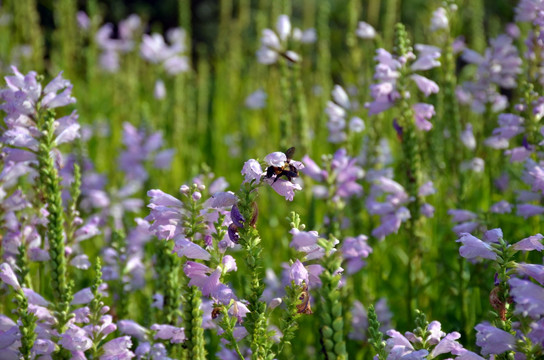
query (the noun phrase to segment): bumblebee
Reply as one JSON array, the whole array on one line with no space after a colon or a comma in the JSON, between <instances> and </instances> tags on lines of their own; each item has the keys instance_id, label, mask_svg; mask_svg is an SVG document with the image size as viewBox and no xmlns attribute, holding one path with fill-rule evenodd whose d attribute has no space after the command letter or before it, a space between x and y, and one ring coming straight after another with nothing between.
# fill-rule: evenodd
<instances>
[{"instance_id":1,"label":"bumblebee","mask_svg":"<svg viewBox=\"0 0 544 360\"><path fill-rule=\"evenodd\" d=\"M295 151L295 147L292 147L285 151L285 154L287 159L282 167L270 166L266 169L266 177L271 178L275 175L274 184L280 177L285 176L289 182L293 180L291 179L298 177L299 175L298 169L290 163Z\"/></svg>"}]
</instances>

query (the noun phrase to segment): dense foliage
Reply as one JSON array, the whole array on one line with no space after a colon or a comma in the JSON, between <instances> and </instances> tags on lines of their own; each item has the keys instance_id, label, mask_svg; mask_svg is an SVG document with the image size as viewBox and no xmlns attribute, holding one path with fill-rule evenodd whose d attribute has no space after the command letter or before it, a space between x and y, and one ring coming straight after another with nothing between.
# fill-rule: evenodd
<instances>
[{"instance_id":1,"label":"dense foliage","mask_svg":"<svg viewBox=\"0 0 544 360\"><path fill-rule=\"evenodd\" d=\"M522 0L512 5L498 1L488 8L483 0L405 1L306 0L297 2L232 0L194 4L187 0L164 3L154 11L129 14L116 24L108 23L126 4L58 0L45 10L36 0L13 0L0 4L0 108L3 118L0 128L0 359L313 359L540 359L544 357L544 245L540 222L544 212L544 126L544 0ZM218 11L215 23L204 24L204 10ZM156 15L169 6L167 20ZM179 26L164 28L174 17Z\"/></svg>"}]
</instances>

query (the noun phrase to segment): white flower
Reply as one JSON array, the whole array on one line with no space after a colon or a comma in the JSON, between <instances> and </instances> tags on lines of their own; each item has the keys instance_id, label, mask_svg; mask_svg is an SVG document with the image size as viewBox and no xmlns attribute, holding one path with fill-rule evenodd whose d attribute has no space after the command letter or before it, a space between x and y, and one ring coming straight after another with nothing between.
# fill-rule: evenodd
<instances>
[{"instance_id":1,"label":"white flower","mask_svg":"<svg viewBox=\"0 0 544 360\"><path fill-rule=\"evenodd\" d=\"M356 35L361 38L364 39L371 39L375 38L376 34L376 32L374 28L369 24L365 22L358 22L358 27L356 31Z\"/></svg>"}]
</instances>

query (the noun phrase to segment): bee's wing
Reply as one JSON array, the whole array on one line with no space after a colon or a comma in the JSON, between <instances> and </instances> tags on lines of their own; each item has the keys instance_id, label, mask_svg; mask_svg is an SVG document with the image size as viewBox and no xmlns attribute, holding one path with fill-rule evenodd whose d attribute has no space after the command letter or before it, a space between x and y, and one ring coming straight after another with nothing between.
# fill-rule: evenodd
<instances>
[{"instance_id":1,"label":"bee's wing","mask_svg":"<svg viewBox=\"0 0 544 360\"><path fill-rule=\"evenodd\" d=\"M290 148L285 151L285 155L286 155L288 161L291 160L295 152L295 147L292 147Z\"/></svg>"}]
</instances>

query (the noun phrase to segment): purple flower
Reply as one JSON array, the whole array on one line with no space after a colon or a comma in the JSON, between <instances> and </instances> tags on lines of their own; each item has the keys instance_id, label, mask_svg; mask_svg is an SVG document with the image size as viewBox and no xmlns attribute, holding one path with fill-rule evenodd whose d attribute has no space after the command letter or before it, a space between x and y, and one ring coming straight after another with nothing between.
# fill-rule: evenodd
<instances>
[{"instance_id":1,"label":"purple flower","mask_svg":"<svg viewBox=\"0 0 544 360\"><path fill-rule=\"evenodd\" d=\"M498 228L490 230L489 230L484 233L484 236L485 242L490 243L499 243L501 238L503 238L503 234L502 229Z\"/></svg>"},{"instance_id":2,"label":"purple flower","mask_svg":"<svg viewBox=\"0 0 544 360\"><path fill-rule=\"evenodd\" d=\"M130 320L120 320L117 322L118 328L120 333L132 336L140 341L144 341L147 337L147 329L140 325L134 321Z\"/></svg>"},{"instance_id":3,"label":"purple flower","mask_svg":"<svg viewBox=\"0 0 544 360\"><path fill-rule=\"evenodd\" d=\"M455 341L462 336L457 332L452 333L448 334L443 338L439 342L433 349L430 354L431 358L435 357L442 354L449 353L455 354L463 348L459 342Z\"/></svg>"},{"instance_id":4,"label":"purple flower","mask_svg":"<svg viewBox=\"0 0 544 360\"><path fill-rule=\"evenodd\" d=\"M342 247L342 254L347 263L347 274L352 274L360 270L365 264L362 258L367 258L372 251L372 249L367 243L368 238L364 235L360 235L357 237L349 237L345 238Z\"/></svg>"},{"instance_id":5,"label":"purple flower","mask_svg":"<svg viewBox=\"0 0 544 360\"><path fill-rule=\"evenodd\" d=\"M468 102L472 105L472 110L478 113L482 113L485 109L487 104L491 105L492 111L502 111L506 106L507 102L507 98L498 92L498 88L513 89L516 85L516 77L521 71L521 67L522 61L518 54L517 49L512 43L512 38L503 34L490 41L490 46L486 51L484 56L468 49L464 51L463 56L464 60L477 66L477 72L474 81L463 83L463 89L466 93Z\"/></svg>"},{"instance_id":6,"label":"purple flower","mask_svg":"<svg viewBox=\"0 0 544 360\"><path fill-rule=\"evenodd\" d=\"M470 123L466 125L465 130L461 133L460 138L460 139L465 146L470 150L474 150L476 147L476 140L473 133L473 129L472 124L470 124Z\"/></svg>"},{"instance_id":7,"label":"purple flower","mask_svg":"<svg viewBox=\"0 0 544 360\"><path fill-rule=\"evenodd\" d=\"M529 316L533 318L538 319L539 316L544 315L544 288L530 281L516 278L510 278L509 283L511 288L510 293L513 298L516 305L515 310L515 314L521 314L524 316Z\"/></svg>"},{"instance_id":8,"label":"purple flower","mask_svg":"<svg viewBox=\"0 0 544 360\"><path fill-rule=\"evenodd\" d=\"M410 200L408 195L400 184L391 179L381 176L376 179L370 191L370 195L367 199L366 204L367 209L370 214L380 216L380 226L376 228L372 231L372 235L378 239L382 239L389 234L397 232L403 222L410 218L410 212L405 206ZM384 203L377 200L382 195L386 195Z\"/></svg>"},{"instance_id":9,"label":"purple flower","mask_svg":"<svg viewBox=\"0 0 544 360\"><path fill-rule=\"evenodd\" d=\"M463 233L457 241L463 243L459 250L460 255L468 259L483 258L494 260L497 258L497 254L490 245L475 237L467 233Z\"/></svg>"},{"instance_id":10,"label":"purple flower","mask_svg":"<svg viewBox=\"0 0 544 360\"><path fill-rule=\"evenodd\" d=\"M532 323L531 325L532 331L528 334L528 338L535 344L540 344L544 343L544 319L539 319L541 320Z\"/></svg>"},{"instance_id":11,"label":"purple flower","mask_svg":"<svg viewBox=\"0 0 544 360\"><path fill-rule=\"evenodd\" d=\"M301 262L297 259L290 268L289 271L289 280L300 286L304 283L304 284L308 284L309 281L308 276L308 272L307 270Z\"/></svg>"},{"instance_id":12,"label":"purple flower","mask_svg":"<svg viewBox=\"0 0 544 360\"><path fill-rule=\"evenodd\" d=\"M55 344L53 341L46 339L42 339L38 338L34 343L32 350L32 352L36 354L37 355L48 355L52 354L55 349Z\"/></svg>"},{"instance_id":13,"label":"purple flower","mask_svg":"<svg viewBox=\"0 0 544 360\"><path fill-rule=\"evenodd\" d=\"M454 353L458 356L454 359L459 360L484 360L486 359L473 352L469 351L465 349L462 349Z\"/></svg>"},{"instance_id":14,"label":"purple flower","mask_svg":"<svg viewBox=\"0 0 544 360\"><path fill-rule=\"evenodd\" d=\"M440 62L436 60L441 56L439 48L434 46L422 44L416 44L415 48L419 53L416 59L412 65L411 64L411 69L415 71L422 70L428 70L432 68L440 66Z\"/></svg>"},{"instance_id":15,"label":"purple flower","mask_svg":"<svg viewBox=\"0 0 544 360\"><path fill-rule=\"evenodd\" d=\"M101 360L108 360L127 359L131 359L136 355L129 350L132 345L132 342L129 336L122 336L109 341L101 346L103 353L99 358Z\"/></svg>"},{"instance_id":16,"label":"purple flower","mask_svg":"<svg viewBox=\"0 0 544 360\"><path fill-rule=\"evenodd\" d=\"M223 258L222 262L224 271L227 272L233 271L237 271L237 267L235 259L231 256L229 255L225 255Z\"/></svg>"},{"instance_id":17,"label":"purple flower","mask_svg":"<svg viewBox=\"0 0 544 360\"><path fill-rule=\"evenodd\" d=\"M182 232L181 221L182 209L183 203L178 199L157 189L147 191L147 195L152 198L148 206L151 210L150 214L144 219L151 223L149 230L154 233L158 238L167 240L171 239Z\"/></svg>"},{"instance_id":18,"label":"purple flower","mask_svg":"<svg viewBox=\"0 0 544 360\"><path fill-rule=\"evenodd\" d=\"M310 232L303 231L293 228L290 232L293 236L290 246L294 248L298 251L306 253L306 259L311 260L321 258L324 254L324 249L316 243L320 237L316 231L308 231Z\"/></svg>"},{"instance_id":19,"label":"purple flower","mask_svg":"<svg viewBox=\"0 0 544 360\"><path fill-rule=\"evenodd\" d=\"M481 323L474 328L477 330L476 339L476 344L482 348L481 351L484 356L491 354L501 354L505 352L514 350L516 342L515 337L509 333L492 326L487 323Z\"/></svg>"},{"instance_id":20,"label":"purple flower","mask_svg":"<svg viewBox=\"0 0 544 360\"><path fill-rule=\"evenodd\" d=\"M419 90L423 92L425 96L428 96L433 93L438 93L439 89L438 85L433 81L427 78L420 75L414 74L410 76L413 81L414 79L414 81L419 89Z\"/></svg>"},{"instance_id":21,"label":"purple flower","mask_svg":"<svg viewBox=\"0 0 544 360\"><path fill-rule=\"evenodd\" d=\"M262 32L261 43L261 47L256 53L258 61L263 64L268 65L276 63L282 56L291 62L295 62L299 61L299 55L292 51L287 50L286 48L289 38L296 40L297 39L293 36L290 19L287 15L280 15L277 20L276 27L276 32L270 29L264 29Z\"/></svg>"},{"instance_id":22,"label":"purple flower","mask_svg":"<svg viewBox=\"0 0 544 360\"><path fill-rule=\"evenodd\" d=\"M72 353L81 351L85 351L92 347L93 342L89 337L88 339L86 332L82 329L75 325L71 325L66 332L62 334L58 344L64 348L72 352Z\"/></svg>"},{"instance_id":23,"label":"purple flower","mask_svg":"<svg viewBox=\"0 0 544 360\"><path fill-rule=\"evenodd\" d=\"M210 199L207 200L205 206L208 207L218 209L230 207L237 203L238 199L236 195L231 191L225 192L217 192L212 195Z\"/></svg>"},{"instance_id":24,"label":"purple flower","mask_svg":"<svg viewBox=\"0 0 544 360\"><path fill-rule=\"evenodd\" d=\"M386 348L390 351L394 348L402 347L407 350L411 350L413 351L414 349L412 345L408 339L399 332L395 330L390 330L386 333L389 337L389 339L387 339L387 346Z\"/></svg>"},{"instance_id":25,"label":"purple flower","mask_svg":"<svg viewBox=\"0 0 544 360\"><path fill-rule=\"evenodd\" d=\"M446 9L442 7L440 7L432 13L430 30L434 32L434 31L442 29L448 29L449 25L449 23Z\"/></svg>"},{"instance_id":26,"label":"purple flower","mask_svg":"<svg viewBox=\"0 0 544 360\"><path fill-rule=\"evenodd\" d=\"M245 162L241 173L244 175L244 183L246 183L250 182L254 179L256 184L260 184L259 183L264 173L259 162L253 159L251 159Z\"/></svg>"},{"instance_id":27,"label":"purple flower","mask_svg":"<svg viewBox=\"0 0 544 360\"><path fill-rule=\"evenodd\" d=\"M171 45L169 46L161 34L155 33L150 35L144 34L142 38L142 42L140 48L140 53L143 58L148 61L155 64L162 64L166 72L170 75L175 75L189 70L189 65L188 58L182 54L185 50L185 44L184 44L186 35L184 30L179 28L172 29L167 32L167 37Z\"/></svg>"},{"instance_id":28,"label":"purple flower","mask_svg":"<svg viewBox=\"0 0 544 360\"><path fill-rule=\"evenodd\" d=\"M530 217L544 213L544 207L536 205L530 204L522 204L517 206L517 215L521 216L526 219Z\"/></svg>"},{"instance_id":29,"label":"purple flower","mask_svg":"<svg viewBox=\"0 0 544 360\"><path fill-rule=\"evenodd\" d=\"M261 109L265 107L266 103L267 95L265 91L261 89L259 89L247 96L245 100L245 106L250 109L254 110L257 109Z\"/></svg>"},{"instance_id":30,"label":"purple flower","mask_svg":"<svg viewBox=\"0 0 544 360\"><path fill-rule=\"evenodd\" d=\"M189 261L184 266L184 272L190 279L189 286L196 286L200 288L204 296L210 296L224 304L228 304L231 299L235 299L234 294L230 288L220 282L221 270L220 268L215 270L209 268L205 265Z\"/></svg>"},{"instance_id":31,"label":"purple flower","mask_svg":"<svg viewBox=\"0 0 544 360\"><path fill-rule=\"evenodd\" d=\"M235 204L234 204L231 209L230 217L235 226L239 228L243 228L244 227L243 222L244 224L245 220L240 212L240 211L237 205Z\"/></svg>"},{"instance_id":32,"label":"purple flower","mask_svg":"<svg viewBox=\"0 0 544 360\"><path fill-rule=\"evenodd\" d=\"M320 277L321 274L324 270L323 266L319 264L313 264L311 265L307 265L306 268L308 271L308 279L309 281L308 286L310 289L319 288L322 284ZM337 274L341 273L343 269L339 268L335 274Z\"/></svg>"},{"instance_id":33,"label":"purple flower","mask_svg":"<svg viewBox=\"0 0 544 360\"><path fill-rule=\"evenodd\" d=\"M186 339L184 331L184 328L178 328L174 326L168 325L153 324L150 329L156 332L153 339L169 340L173 344L183 343Z\"/></svg>"},{"instance_id":34,"label":"purple flower","mask_svg":"<svg viewBox=\"0 0 544 360\"><path fill-rule=\"evenodd\" d=\"M416 126L421 130L428 131L432 128L432 124L428 120L433 117L435 113L433 105L422 103L418 103L413 105L414 114Z\"/></svg>"},{"instance_id":35,"label":"purple flower","mask_svg":"<svg viewBox=\"0 0 544 360\"><path fill-rule=\"evenodd\" d=\"M306 175L317 181L323 181L327 178L328 174L327 171L323 170L307 155L305 155L302 160L305 166L302 172Z\"/></svg>"},{"instance_id":36,"label":"purple flower","mask_svg":"<svg viewBox=\"0 0 544 360\"><path fill-rule=\"evenodd\" d=\"M357 181L364 176L364 172L362 168L356 164L357 160L350 157L345 149L341 148L335 152L330 165L331 173L323 170L310 158L306 155L303 159L305 166L301 171L312 178L317 181L324 181L327 179L334 179L335 187L336 190L334 194L329 194L327 189L324 190L327 196L331 196L333 200L342 198L345 199L362 194L363 188ZM323 188L321 184L313 188L314 195L318 196Z\"/></svg>"},{"instance_id":37,"label":"purple flower","mask_svg":"<svg viewBox=\"0 0 544 360\"><path fill-rule=\"evenodd\" d=\"M80 242L91 238L100 234L101 232L99 228L100 222L100 218L97 216L91 216L84 225L80 227L76 230L74 234L74 238L75 242Z\"/></svg>"},{"instance_id":38,"label":"purple flower","mask_svg":"<svg viewBox=\"0 0 544 360\"><path fill-rule=\"evenodd\" d=\"M435 210L433 206L429 204L425 203L426 204L422 204L420 208L420 211L422 215L428 218L432 218L434 215Z\"/></svg>"},{"instance_id":39,"label":"purple flower","mask_svg":"<svg viewBox=\"0 0 544 360\"><path fill-rule=\"evenodd\" d=\"M76 305L87 304L91 301L93 300L94 296L90 288L85 288L73 294L73 299L71 303L71 305Z\"/></svg>"},{"instance_id":40,"label":"purple flower","mask_svg":"<svg viewBox=\"0 0 544 360\"><path fill-rule=\"evenodd\" d=\"M360 21L356 30L356 35L361 38L364 39L371 39L375 38L376 34L376 32L374 28L369 24L365 22L361 21Z\"/></svg>"},{"instance_id":41,"label":"purple flower","mask_svg":"<svg viewBox=\"0 0 544 360\"><path fill-rule=\"evenodd\" d=\"M452 216L452 222L459 223L453 229L454 232L459 235L463 233L469 233L473 231L477 228L479 224L473 220L477 220L477 215L471 211L458 209L448 209L448 214Z\"/></svg>"},{"instance_id":42,"label":"purple flower","mask_svg":"<svg viewBox=\"0 0 544 360\"><path fill-rule=\"evenodd\" d=\"M160 79L157 79L155 83L153 94L156 100L163 100L166 96L167 92L166 91L166 87L164 81Z\"/></svg>"},{"instance_id":43,"label":"purple flower","mask_svg":"<svg viewBox=\"0 0 544 360\"><path fill-rule=\"evenodd\" d=\"M346 141L348 137L346 130L354 132L360 132L364 130L364 122L354 114L355 109L355 104L352 104L345 90L340 85L335 85L332 91L332 95L333 101L328 102L325 111L329 119L327 126L329 133L328 141L332 143L340 143Z\"/></svg>"},{"instance_id":44,"label":"purple flower","mask_svg":"<svg viewBox=\"0 0 544 360\"><path fill-rule=\"evenodd\" d=\"M83 11L78 11L76 15L77 21L79 28L85 31L89 30L91 23L91 21L88 15Z\"/></svg>"},{"instance_id":45,"label":"purple flower","mask_svg":"<svg viewBox=\"0 0 544 360\"><path fill-rule=\"evenodd\" d=\"M0 141L4 143L22 149L4 149L5 154L4 167L0 176L0 182L6 183L6 187L10 187L12 182L22 175L28 174L33 176L34 171L26 168L37 160L35 153L38 149L39 140L43 135L38 126L37 121L38 111L67 105L76 101L71 95L72 86L69 81L62 78L62 72L55 78L42 90L42 85L37 82L37 76L36 72L30 72L26 75L21 74L16 68L12 67L15 76L5 76L7 88L0 89L0 98L3 102L0 107L7 115L4 119L5 124ZM72 141L79 136L80 125L76 122L78 117L74 110L73 114L57 119L54 123L54 146ZM61 153L55 148L51 155L55 158L58 167L60 168L63 160ZM61 94L56 93L62 90Z\"/></svg>"},{"instance_id":46,"label":"purple flower","mask_svg":"<svg viewBox=\"0 0 544 360\"><path fill-rule=\"evenodd\" d=\"M544 11L544 5L541 1L527 0L521 0L516 7L515 10L516 15L515 18L516 21L525 22L534 22L538 19L542 17L542 11Z\"/></svg>"},{"instance_id":47,"label":"purple flower","mask_svg":"<svg viewBox=\"0 0 544 360\"><path fill-rule=\"evenodd\" d=\"M238 301L234 301L232 305L228 310L229 314L230 314L238 318L238 323L241 324L246 315L250 312L250 311L244 302Z\"/></svg>"},{"instance_id":48,"label":"purple flower","mask_svg":"<svg viewBox=\"0 0 544 360\"><path fill-rule=\"evenodd\" d=\"M284 196L287 201L293 201L296 190L302 190L302 187L298 184L287 180L270 178L271 179L265 179L265 182L269 184L279 195Z\"/></svg>"},{"instance_id":49,"label":"purple flower","mask_svg":"<svg viewBox=\"0 0 544 360\"><path fill-rule=\"evenodd\" d=\"M535 250L540 252L540 251L544 250L544 246L541 241L544 237L540 234L537 234L521 240L518 242L512 245L513 249L517 250L526 251L530 251Z\"/></svg>"},{"instance_id":50,"label":"purple flower","mask_svg":"<svg viewBox=\"0 0 544 360\"><path fill-rule=\"evenodd\" d=\"M489 210L492 213L502 214L511 213L512 209L512 205L506 201L502 200L492 205Z\"/></svg>"},{"instance_id":51,"label":"purple flower","mask_svg":"<svg viewBox=\"0 0 544 360\"><path fill-rule=\"evenodd\" d=\"M168 149L159 151L163 144L163 137L161 132L157 132L148 134L144 129L138 129L126 121L123 125L123 142L126 148L119 156L120 169L125 172L128 179L132 181L144 182L149 177L146 166L149 162L158 168L168 168L174 154L174 149Z\"/></svg>"},{"instance_id":52,"label":"purple flower","mask_svg":"<svg viewBox=\"0 0 544 360\"><path fill-rule=\"evenodd\" d=\"M521 275L529 276L536 280L537 281L542 285L544 285L544 265L532 264L520 263L516 263L516 271Z\"/></svg>"},{"instance_id":53,"label":"purple flower","mask_svg":"<svg viewBox=\"0 0 544 360\"><path fill-rule=\"evenodd\" d=\"M6 284L11 286L16 290L21 290L21 287L18 281L16 276L11 267L8 263L2 263L0 266L0 279Z\"/></svg>"},{"instance_id":54,"label":"purple flower","mask_svg":"<svg viewBox=\"0 0 544 360\"><path fill-rule=\"evenodd\" d=\"M211 256L209 252L204 249L200 246L186 239L183 234L179 234L174 237L175 244L172 252L177 254L180 257L186 256L189 259L193 259L210 260Z\"/></svg>"},{"instance_id":55,"label":"purple flower","mask_svg":"<svg viewBox=\"0 0 544 360\"><path fill-rule=\"evenodd\" d=\"M378 63L375 68L375 72L374 79L378 80L378 83L370 85L371 95L374 101L364 106L369 108L368 114L372 115L380 113L388 109L393 106L395 101L400 98L400 95L396 89L396 81L400 74L398 71L402 64L396 59L390 53L383 49L377 49L375 59Z\"/></svg>"}]
</instances>

